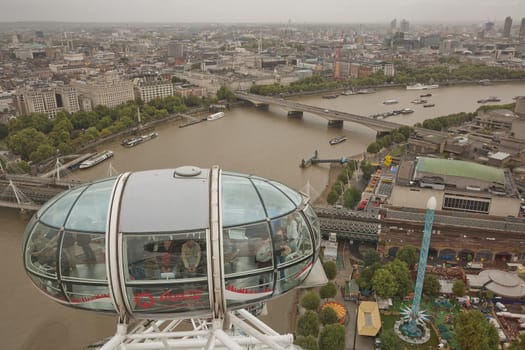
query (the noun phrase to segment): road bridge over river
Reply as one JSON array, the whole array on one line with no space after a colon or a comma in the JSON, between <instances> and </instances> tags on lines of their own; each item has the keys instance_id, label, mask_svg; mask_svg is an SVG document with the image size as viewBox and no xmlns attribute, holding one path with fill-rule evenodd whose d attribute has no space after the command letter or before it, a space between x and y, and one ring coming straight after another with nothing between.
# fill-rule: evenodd
<instances>
[{"instance_id":1,"label":"road bridge over river","mask_svg":"<svg viewBox=\"0 0 525 350\"><path fill-rule=\"evenodd\" d=\"M257 107L266 107L269 105L274 105L279 106L289 111L289 115L302 115L302 112L312 113L328 120L328 125L332 127L342 127L344 121L347 121L361 124L369 127L381 133L387 133L404 125L384 120L375 119L365 116L350 113L327 109L319 107L307 105L279 98L258 95L241 92L236 92L235 94L238 99L250 102Z\"/></svg>"}]
</instances>

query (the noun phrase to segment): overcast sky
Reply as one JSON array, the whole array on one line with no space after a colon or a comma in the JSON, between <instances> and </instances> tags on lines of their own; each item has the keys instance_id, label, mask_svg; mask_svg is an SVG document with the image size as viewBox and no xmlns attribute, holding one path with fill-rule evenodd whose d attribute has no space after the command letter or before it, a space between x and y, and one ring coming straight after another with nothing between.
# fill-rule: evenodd
<instances>
[{"instance_id":1,"label":"overcast sky","mask_svg":"<svg viewBox=\"0 0 525 350\"><path fill-rule=\"evenodd\" d=\"M366 23L387 22L394 18L400 19L405 18L412 22L434 22L443 23L463 21L491 21L502 22L509 14L514 20L514 24L518 24L525 15L525 0L304 0L0 0L0 22L25 21L109 22L287 22L291 19L292 23L315 22Z\"/></svg>"}]
</instances>

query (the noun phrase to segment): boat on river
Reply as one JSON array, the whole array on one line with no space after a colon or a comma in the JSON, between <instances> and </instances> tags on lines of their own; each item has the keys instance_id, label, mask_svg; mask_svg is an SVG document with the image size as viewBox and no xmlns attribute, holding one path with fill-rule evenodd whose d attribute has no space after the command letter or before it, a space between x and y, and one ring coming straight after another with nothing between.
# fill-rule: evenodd
<instances>
[{"instance_id":1,"label":"boat on river","mask_svg":"<svg viewBox=\"0 0 525 350\"><path fill-rule=\"evenodd\" d=\"M337 136L329 141L330 146L331 145L335 145L338 144L347 140L347 137L345 136Z\"/></svg>"},{"instance_id":2,"label":"boat on river","mask_svg":"<svg viewBox=\"0 0 525 350\"><path fill-rule=\"evenodd\" d=\"M158 132L152 132L150 133L130 138L128 138L122 141L121 145L125 147L133 147L146 141L148 141L158 136Z\"/></svg>"},{"instance_id":3,"label":"boat on river","mask_svg":"<svg viewBox=\"0 0 525 350\"><path fill-rule=\"evenodd\" d=\"M439 85L435 84L428 85L419 83L412 85L407 85L406 88L408 90L423 90L434 89L439 88Z\"/></svg>"},{"instance_id":4,"label":"boat on river","mask_svg":"<svg viewBox=\"0 0 525 350\"><path fill-rule=\"evenodd\" d=\"M479 103L496 102L500 102L501 100L501 99L495 96L490 96L490 97L483 99L478 100L477 102Z\"/></svg>"},{"instance_id":5,"label":"boat on river","mask_svg":"<svg viewBox=\"0 0 525 350\"><path fill-rule=\"evenodd\" d=\"M84 169L92 167L114 156L113 151L107 150L104 151L100 152L89 158L81 163L80 163L79 167L80 169Z\"/></svg>"},{"instance_id":6,"label":"boat on river","mask_svg":"<svg viewBox=\"0 0 525 350\"><path fill-rule=\"evenodd\" d=\"M224 112L218 112L216 113L212 114L206 118L208 119L206 120L211 121L216 120L221 118L225 116Z\"/></svg>"},{"instance_id":7,"label":"boat on river","mask_svg":"<svg viewBox=\"0 0 525 350\"><path fill-rule=\"evenodd\" d=\"M424 104L423 107L426 108L430 107L434 107L436 105L434 103L430 103L428 104Z\"/></svg>"},{"instance_id":8,"label":"boat on river","mask_svg":"<svg viewBox=\"0 0 525 350\"><path fill-rule=\"evenodd\" d=\"M424 97L430 97L433 95L431 93L427 93L426 94L422 94L419 96L423 98Z\"/></svg>"},{"instance_id":9,"label":"boat on river","mask_svg":"<svg viewBox=\"0 0 525 350\"><path fill-rule=\"evenodd\" d=\"M427 100L418 98L419 99L416 99L412 101L411 102L411 103L416 104L423 104L427 103Z\"/></svg>"},{"instance_id":10,"label":"boat on river","mask_svg":"<svg viewBox=\"0 0 525 350\"><path fill-rule=\"evenodd\" d=\"M387 105L396 104L398 103L398 100L392 99L387 100L383 101L383 104Z\"/></svg>"},{"instance_id":11,"label":"boat on river","mask_svg":"<svg viewBox=\"0 0 525 350\"><path fill-rule=\"evenodd\" d=\"M322 98L325 99L334 99L338 97L338 95L333 94L331 95L323 95Z\"/></svg>"}]
</instances>

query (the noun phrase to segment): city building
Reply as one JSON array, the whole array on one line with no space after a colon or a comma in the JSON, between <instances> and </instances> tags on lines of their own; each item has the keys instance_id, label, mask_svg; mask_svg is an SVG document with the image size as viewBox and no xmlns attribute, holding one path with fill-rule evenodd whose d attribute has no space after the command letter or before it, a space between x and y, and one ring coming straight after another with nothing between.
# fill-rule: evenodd
<instances>
[{"instance_id":1,"label":"city building","mask_svg":"<svg viewBox=\"0 0 525 350\"><path fill-rule=\"evenodd\" d=\"M136 79L134 83L135 83L135 89L136 97L146 103L156 98L164 98L169 96L173 96L174 92L173 85L170 81L157 81L159 80L151 81L146 81L142 79Z\"/></svg>"},{"instance_id":2,"label":"city building","mask_svg":"<svg viewBox=\"0 0 525 350\"><path fill-rule=\"evenodd\" d=\"M133 82L120 79L113 74L108 74L103 78L85 81L72 80L71 84L77 91L78 95L89 99L92 107L99 105L110 107L115 107L135 99L133 86Z\"/></svg>"},{"instance_id":3,"label":"city building","mask_svg":"<svg viewBox=\"0 0 525 350\"><path fill-rule=\"evenodd\" d=\"M55 117L57 112L57 103L54 88L50 87L32 88L34 87L24 87L17 90L14 99L17 111L19 115L24 115L32 113L42 113L46 114L50 117Z\"/></svg>"},{"instance_id":4,"label":"city building","mask_svg":"<svg viewBox=\"0 0 525 350\"><path fill-rule=\"evenodd\" d=\"M400 23L400 31L403 32L408 32L409 30L409 21L408 21L405 19L403 19Z\"/></svg>"},{"instance_id":5,"label":"city building","mask_svg":"<svg viewBox=\"0 0 525 350\"><path fill-rule=\"evenodd\" d=\"M395 184L389 201L392 206L409 208L424 209L428 198L434 196L437 201L437 210L483 214L502 217L511 216L517 216L520 210L520 202L519 193L508 169L502 169L472 162L426 157L416 157L416 160L405 160L400 165Z\"/></svg>"},{"instance_id":6,"label":"city building","mask_svg":"<svg viewBox=\"0 0 525 350\"><path fill-rule=\"evenodd\" d=\"M14 103L19 115L23 115L31 113L42 113L47 114L51 118L55 117L58 111L63 110L68 113L73 113L79 111L79 106L78 97L75 89L69 86L58 85L60 86L28 86L17 89L14 98Z\"/></svg>"},{"instance_id":7,"label":"city building","mask_svg":"<svg viewBox=\"0 0 525 350\"><path fill-rule=\"evenodd\" d=\"M523 17L521 21L521 23L519 33L519 37L521 40L525 40L525 17Z\"/></svg>"},{"instance_id":8,"label":"city building","mask_svg":"<svg viewBox=\"0 0 525 350\"><path fill-rule=\"evenodd\" d=\"M184 56L184 44L181 42L172 42L168 43L168 53L167 53L169 57L179 58L183 58Z\"/></svg>"},{"instance_id":9,"label":"city building","mask_svg":"<svg viewBox=\"0 0 525 350\"><path fill-rule=\"evenodd\" d=\"M395 31L397 27L397 19L394 18L390 23L390 30L391 32L395 32Z\"/></svg>"},{"instance_id":10,"label":"city building","mask_svg":"<svg viewBox=\"0 0 525 350\"><path fill-rule=\"evenodd\" d=\"M204 87L197 86L193 85L176 85L174 88L174 95L176 95L184 97L191 96L206 97L207 95L207 89Z\"/></svg>"},{"instance_id":11,"label":"city building","mask_svg":"<svg viewBox=\"0 0 525 350\"><path fill-rule=\"evenodd\" d=\"M505 18L504 26L503 31L503 37L509 38L510 36L511 29L512 25L512 18L509 16Z\"/></svg>"}]
</instances>

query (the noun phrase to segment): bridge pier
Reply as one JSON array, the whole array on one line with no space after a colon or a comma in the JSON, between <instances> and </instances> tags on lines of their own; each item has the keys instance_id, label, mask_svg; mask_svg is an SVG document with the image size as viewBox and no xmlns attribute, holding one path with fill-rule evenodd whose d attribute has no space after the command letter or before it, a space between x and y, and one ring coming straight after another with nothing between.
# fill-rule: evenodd
<instances>
[{"instance_id":1,"label":"bridge pier","mask_svg":"<svg viewBox=\"0 0 525 350\"><path fill-rule=\"evenodd\" d=\"M269 104L263 103L257 103L256 105L255 103L255 108L261 110L269 110Z\"/></svg>"},{"instance_id":2,"label":"bridge pier","mask_svg":"<svg viewBox=\"0 0 525 350\"><path fill-rule=\"evenodd\" d=\"M342 120L328 120L328 127L331 128L335 128L342 129L344 121Z\"/></svg>"},{"instance_id":3,"label":"bridge pier","mask_svg":"<svg viewBox=\"0 0 525 350\"><path fill-rule=\"evenodd\" d=\"M303 111L300 111L292 110L287 112L288 117L293 118L301 119L303 116Z\"/></svg>"}]
</instances>

